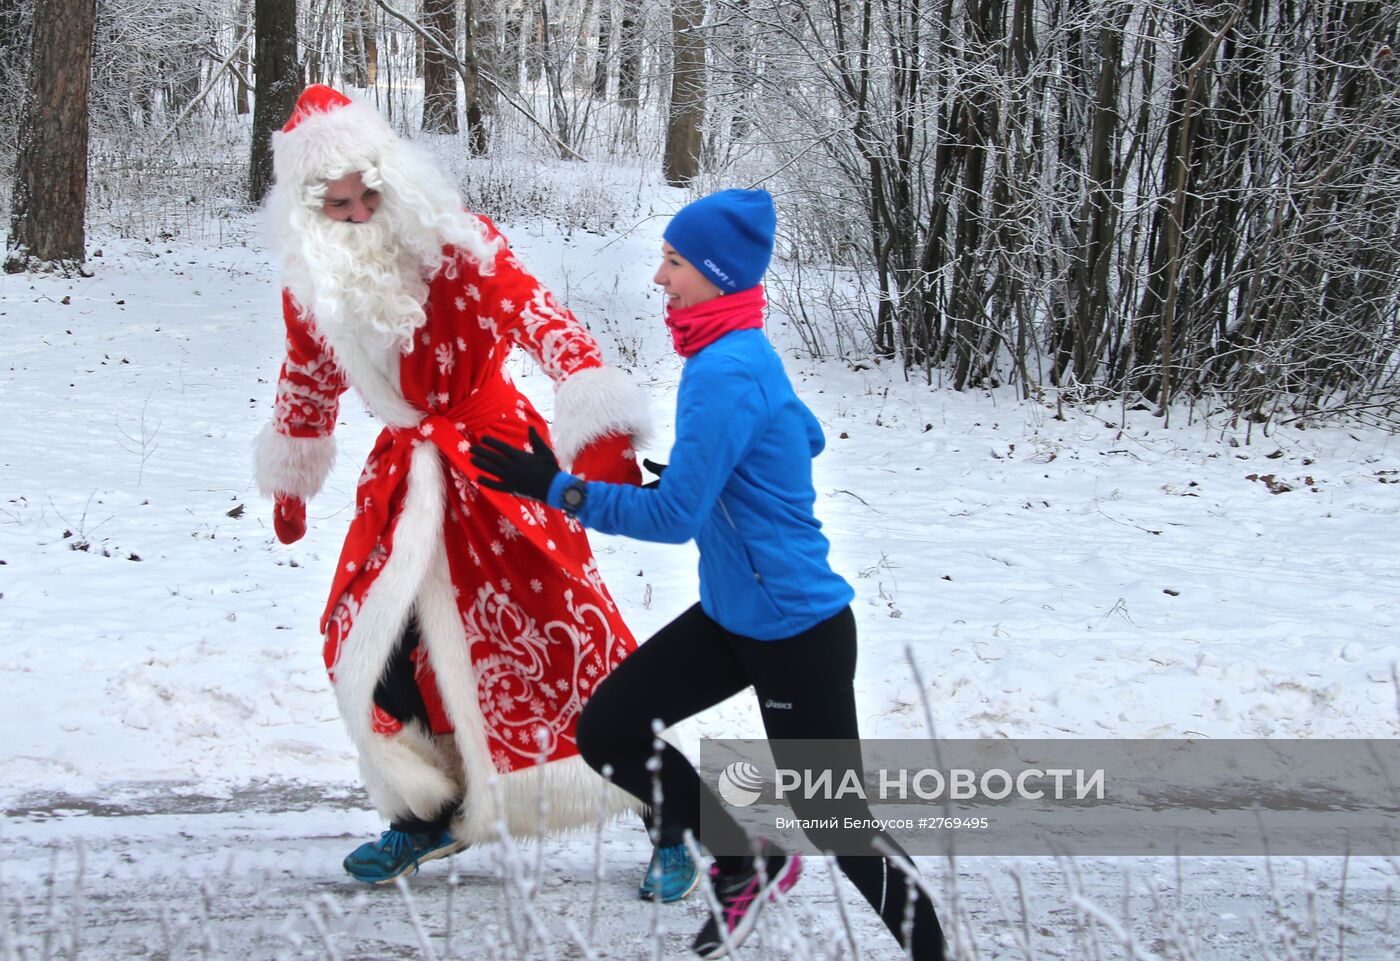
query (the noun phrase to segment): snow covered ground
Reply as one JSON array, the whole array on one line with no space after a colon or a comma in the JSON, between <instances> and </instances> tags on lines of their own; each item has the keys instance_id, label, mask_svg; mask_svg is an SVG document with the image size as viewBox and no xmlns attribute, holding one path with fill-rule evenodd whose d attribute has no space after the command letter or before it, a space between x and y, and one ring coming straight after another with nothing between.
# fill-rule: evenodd
<instances>
[{"instance_id":1,"label":"snow covered ground","mask_svg":"<svg viewBox=\"0 0 1400 961\"><path fill-rule=\"evenodd\" d=\"M98 237L89 280L0 275L0 700L5 714L0 760L0 958L681 957L703 911L697 900L653 910L632 898L648 847L635 824L549 841L514 855L473 849L414 878L411 909L396 889L362 891L339 871L340 857L381 828L365 801L324 674L315 627L363 454L378 429L352 400L343 405L342 456L299 544L280 546L250 479L250 442L268 414L281 344L274 273L250 223L233 223L223 244ZM855 583L862 647L857 686L866 737L923 737L926 696L940 735L962 737L1400 737L1395 669L1400 618L1400 438L1370 431L1297 425L1250 435L1201 409L1174 411L1172 425L1115 404L1064 410L998 393L933 390L876 365L860 370L799 358L797 335L777 316L770 331L829 438L817 468L818 510L834 543L834 564ZM1289 957L1394 958L1399 948L1400 866L1386 859L967 859L920 861L963 958ZM647 386L667 430L679 371L649 283L663 220L639 216L608 237L537 222L501 223L519 253ZM746 957L833 956L897 958L896 946L853 892L816 866ZM593 537L605 577L638 636L645 637L696 598L693 550ZM759 736L757 709L742 696L677 730L692 751L702 736ZM522 359L516 378L548 410L549 384ZM909 649L927 685L920 693L905 660ZM658 209L678 206L682 195L658 192ZM850 906L848 935L836 891Z\"/></svg>"}]
</instances>

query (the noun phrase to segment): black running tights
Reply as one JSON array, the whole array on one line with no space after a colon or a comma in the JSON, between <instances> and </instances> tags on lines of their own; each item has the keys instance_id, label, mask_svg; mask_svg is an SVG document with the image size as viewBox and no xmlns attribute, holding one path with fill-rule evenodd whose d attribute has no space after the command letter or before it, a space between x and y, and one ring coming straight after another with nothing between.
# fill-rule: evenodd
<instances>
[{"instance_id":1,"label":"black running tights","mask_svg":"<svg viewBox=\"0 0 1400 961\"><path fill-rule=\"evenodd\" d=\"M652 774L646 766L653 753L653 719L669 726L707 709L751 686L755 689L768 739L823 739L850 756L832 757L832 769L862 770L853 686L856 657L856 624L849 608L799 635L776 641L761 641L731 633L707 616L697 603L636 649L600 684L581 715L577 729L578 745L586 761L598 771L610 764L613 781L646 803L652 799ZM905 874L888 857L839 855L836 863L878 913L914 961L944 961L943 934L929 900L921 894L914 903L914 924L907 943L902 931L910 893ZM687 828L710 850L739 851L749 848L744 832L704 784L687 758L667 743L661 755L662 835L678 839ZM830 802L793 800L796 816L817 821L835 814L870 818L863 801L856 810L832 810ZM721 872L743 867L745 857L716 857ZM809 839L823 851L836 847L817 832L809 832ZM888 835L873 833L899 854L904 854Z\"/></svg>"}]
</instances>

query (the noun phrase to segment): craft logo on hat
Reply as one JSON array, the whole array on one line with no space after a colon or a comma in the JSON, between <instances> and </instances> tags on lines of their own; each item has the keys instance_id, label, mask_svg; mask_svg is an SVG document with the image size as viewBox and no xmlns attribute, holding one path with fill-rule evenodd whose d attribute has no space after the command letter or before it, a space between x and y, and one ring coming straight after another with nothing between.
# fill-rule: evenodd
<instances>
[{"instance_id":1,"label":"craft logo on hat","mask_svg":"<svg viewBox=\"0 0 1400 961\"><path fill-rule=\"evenodd\" d=\"M711 260L707 258L703 262L704 266L723 281L727 285L732 286L733 282L725 271Z\"/></svg>"}]
</instances>

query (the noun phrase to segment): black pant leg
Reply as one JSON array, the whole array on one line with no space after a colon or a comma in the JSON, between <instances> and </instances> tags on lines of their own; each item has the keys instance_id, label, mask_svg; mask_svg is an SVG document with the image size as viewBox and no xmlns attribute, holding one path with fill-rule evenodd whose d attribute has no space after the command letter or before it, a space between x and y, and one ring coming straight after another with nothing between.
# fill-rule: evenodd
<instances>
[{"instance_id":1,"label":"black pant leg","mask_svg":"<svg viewBox=\"0 0 1400 961\"><path fill-rule=\"evenodd\" d=\"M943 933L932 904L924 892L917 890L893 859L881 856L842 856L837 858L837 865L876 911L902 947L914 961L945 961L945 946ZM905 919L912 906L912 925L907 940L904 931ZM903 851L888 835L882 836L898 853Z\"/></svg>"},{"instance_id":2,"label":"black pant leg","mask_svg":"<svg viewBox=\"0 0 1400 961\"><path fill-rule=\"evenodd\" d=\"M403 633L385 665L373 695L373 703L401 723L419 722L426 730L432 730L426 706L417 683L413 655L422 640L415 614L410 616L404 626Z\"/></svg>"},{"instance_id":3,"label":"black pant leg","mask_svg":"<svg viewBox=\"0 0 1400 961\"><path fill-rule=\"evenodd\" d=\"M738 648L755 686L769 739L779 742L785 739L817 739L829 742L823 749L835 786L849 770L864 782L853 686L857 654L855 618L849 608L802 634L776 642L743 641ZM871 855L839 856L836 862L915 961L943 961L945 953L942 929L929 899L921 894L913 900L913 928L907 941L902 931L911 888L904 873L891 859L878 854L874 842L879 837L898 854L908 857L888 834L871 830L860 836L848 831L808 831L808 838L820 849L833 850L837 841L871 850ZM866 801L853 796L829 800L790 796L795 816L814 822L850 818L864 821L873 818ZM785 763L783 748L775 743L775 761L782 767L798 767L800 762Z\"/></svg>"},{"instance_id":4,"label":"black pant leg","mask_svg":"<svg viewBox=\"0 0 1400 961\"><path fill-rule=\"evenodd\" d=\"M729 648L733 636L708 617L697 603L642 644L601 682L581 713L577 727L577 744L586 762L599 771L611 765L612 781L647 804L653 804L653 778L646 766L653 754L653 720L668 726L715 705L748 686L750 682ZM707 830L719 832L720 837L709 838L716 843L745 844L743 832L701 781L690 761L670 744L663 745L659 778L662 790L658 843L664 846L680 843L687 828L703 843L708 843L700 830L702 812Z\"/></svg>"},{"instance_id":5,"label":"black pant leg","mask_svg":"<svg viewBox=\"0 0 1400 961\"><path fill-rule=\"evenodd\" d=\"M856 659L856 633L853 613L848 608L801 634L775 641L760 641L744 638L737 648L754 685L768 736L774 739L847 739L859 737L853 687Z\"/></svg>"}]
</instances>

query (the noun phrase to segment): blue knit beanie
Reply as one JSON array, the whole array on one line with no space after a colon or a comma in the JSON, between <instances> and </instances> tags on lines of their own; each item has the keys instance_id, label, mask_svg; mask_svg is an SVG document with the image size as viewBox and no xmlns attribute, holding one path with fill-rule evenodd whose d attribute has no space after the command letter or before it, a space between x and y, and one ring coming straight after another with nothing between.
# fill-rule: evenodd
<instances>
[{"instance_id":1,"label":"blue knit beanie","mask_svg":"<svg viewBox=\"0 0 1400 961\"><path fill-rule=\"evenodd\" d=\"M663 234L665 240L681 255L725 293L737 292L759 285L772 258L776 226L776 215L771 195L763 189L731 189L712 194L688 204L674 215Z\"/></svg>"}]
</instances>

